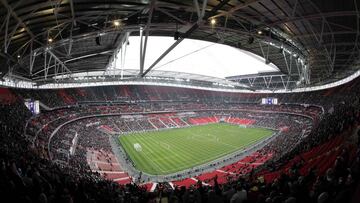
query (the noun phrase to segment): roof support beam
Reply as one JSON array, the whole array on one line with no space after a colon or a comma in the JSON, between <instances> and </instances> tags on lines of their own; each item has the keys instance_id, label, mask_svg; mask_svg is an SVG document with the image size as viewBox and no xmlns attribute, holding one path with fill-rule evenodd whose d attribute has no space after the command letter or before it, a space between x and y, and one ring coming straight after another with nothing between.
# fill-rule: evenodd
<instances>
[{"instance_id":1,"label":"roof support beam","mask_svg":"<svg viewBox=\"0 0 360 203\"><path fill-rule=\"evenodd\" d=\"M264 59L265 59L265 63L268 64L269 62L269 53L270 45L271 44L267 43L267 48L266 53L265 53L261 43L259 40L259 43L260 49Z\"/></svg>"},{"instance_id":2,"label":"roof support beam","mask_svg":"<svg viewBox=\"0 0 360 203\"><path fill-rule=\"evenodd\" d=\"M140 27L140 39L141 37L140 44L140 70L139 75L141 76L143 73L144 68L146 51L147 47L147 44L149 33L153 11L155 7L156 0L152 0L150 6L149 14L148 16L148 20L145 29L145 38L143 42L143 31L144 31L142 27Z\"/></svg>"},{"instance_id":3,"label":"roof support beam","mask_svg":"<svg viewBox=\"0 0 360 203\"><path fill-rule=\"evenodd\" d=\"M287 58L286 53L287 52L283 51L282 52L284 59L285 63L288 73L288 75L290 75L292 70L291 69L291 62L292 56L293 55L289 54L290 58L290 63L289 65Z\"/></svg>"},{"instance_id":4,"label":"roof support beam","mask_svg":"<svg viewBox=\"0 0 360 203\"><path fill-rule=\"evenodd\" d=\"M0 23L2 20L2 23L0 27L0 29L1 31L6 24L8 20L7 19L9 15L10 17L10 15L9 11L6 15L6 17L5 15L3 19L0 19Z\"/></svg>"},{"instance_id":5,"label":"roof support beam","mask_svg":"<svg viewBox=\"0 0 360 203\"><path fill-rule=\"evenodd\" d=\"M12 17L16 19L20 24L27 32L31 37L32 38L36 37L35 36L32 32L22 20L14 11L11 7L6 0L0 0L0 1L10 13Z\"/></svg>"},{"instance_id":6,"label":"roof support beam","mask_svg":"<svg viewBox=\"0 0 360 203\"><path fill-rule=\"evenodd\" d=\"M280 76L282 84L284 89L286 89L286 86L284 81L283 76Z\"/></svg>"},{"instance_id":7,"label":"roof support beam","mask_svg":"<svg viewBox=\"0 0 360 203\"><path fill-rule=\"evenodd\" d=\"M67 51L67 56L70 56L71 54L72 47L73 43L72 34L73 36L73 30L74 24L72 24L70 30L69 43Z\"/></svg>"},{"instance_id":8,"label":"roof support beam","mask_svg":"<svg viewBox=\"0 0 360 203\"><path fill-rule=\"evenodd\" d=\"M294 17L295 15L298 3L298 0L296 0L291 14L291 17Z\"/></svg>"},{"instance_id":9,"label":"roof support beam","mask_svg":"<svg viewBox=\"0 0 360 203\"><path fill-rule=\"evenodd\" d=\"M193 0L196 13L197 13L198 19L201 19L201 15L199 6L198 1L199 0Z\"/></svg>"},{"instance_id":10,"label":"roof support beam","mask_svg":"<svg viewBox=\"0 0 360 203\"><path fill-rule=\"evenodd\" d=\"M227 12L223 12L219 14L212 16L210 17L215 18L227 15L227 14L231 14L238 10L240 10L252 5L253 4L261 1L263 0L250 0L244 3L242 3L234 7L228 11Z\"/></svg>"},{"instance_id":11,"label":"roof support beam","mask_svg":"<svg viewBox=\"0 0 360 203\"><path fill-rule=\"evenodd\" d=\"M358 1L354 0L355 9L357 14L356 23L356 29L357 31L355 40L354 45L352 49L351 54L348 58L347 62L343 64L345 65L343 66L348 66L352 63L354 63L358 58L359 60L360 55L359 50L360 50L359 46L360 30L360 13L357 2ZM334 57L334 61L335 63L335 59Z\"/></svg>"},{"instance_id":12,"label":"roof support beam","mask_svg":"<svg viewBox=\"0 0 360 203\"><path fill-rule=\"evenodd\" d=\"M104 51L96 53L95 53L84 55L77 57L72 58L64 61L65 64L71 62L79 60L86 58L87 58L99 55L109 54L113 53L113 50L107 50L109 51Z\"/></svg>"},{"instance_id":13,"label":"roof support beam","mask_svg":"<svg viewBox=\"0 0 360 203\"><path fill-rule=\"evenodd\" d=\"M61 74L68 73L69 75L72 73L69 69L65 64L65 63L58 58L51 50L47 49L48 50L44 50L44 64L43 69L40 70L32 74L33 75L37 75L43 72L44 72L44 78L47 79L49 70L53 68L54 68L55 75L58 75L60 72ZM32 56L35 58L37 55ZM31 59L34 60L36 59ZM58 70L60 69L61 71Z\"/></svg>"},{"instance_id":14,"label":"roof support beam","mask_svg":"<svg viewBox=\"0 0 360 203\"><path fill-rule=\"evenodd\" d=\"M20 22L19 22L14 26L12 28L11 33L9 29L10 14L9 11L6 17L5 24L5 28L4 45L4 53L8 53L8 49L11 42L18 28L19 28ZM14 52L17 53L15 52L20 51L18 50Z\"/></svg>"},{"instance_id":15,"label":"roof support beam","mask_svg":"<svg viewBox=\"0 0 360 203\"><path fill-rule=\"evenodd\" d=\"M30 67L29 72L32 77L32 75L34 73L32 73L35 60L36 56L37 56L33 49L33 41L31 41L30 44L30 48L29 61L30 59L29 64Z\"/></svg>"},{"instance_id":16,"label":"roof support beam","mask_svg":"<svg viewBox=\"0 0 360 203\"><path fill-rule=\"evenodd\" d=\"M330 48L329 50L327 46L323 45L325 44L321 41L322 36L321 38L322 33L320 33L320 36L318 35L317 34L313 28L313 26L310 22L309 20L305 20L305 23L309 25L308 26L310 30L310 32L312 32L315 39L318 47L322 47L325 54L325 56L328 60L328 64L329 66L327 70L328 74L330 74L333 70L333 64L331 64L331 58L332 60L331 54L331 50L333 47L336 48L336 44L334 44L334 38L332 34L332 39L330 43ZM324 17L323 19L322 17L322 25L324 25L325 21Z\"/></svg>"},{"instance_id":17,"label":"roof support beam","mask_svg":"<svg viewBox=\"0 0 360 203\"><path fill-rule=\"evenodd\" d=\"M251 86L256 88L267 89L275 88L280 84L282 84L283 88L286 89L292 88L298 81L294 80L299 76L296 74L289 75L281 74L271 74L267 75L258 75L240 76L240 78L231 79L231 81L241 82L241 81L245 82Z\"/></svg>"},{"instance_id":18,"label":"roof support beam","mask_svg":"<svg viewBox=\"0 0 360 203\"><path fill-rule=\"evenodd\" d=\"M73 0L69 0L69 1L71 12L72 17L73 25L76 26L75 15L74 7Z\"/></svg>"},{"instance_id":19,"label":"roof support beam","mask_svg":"<svg viewBox=\"0 0 360 203\"><path fill-rule=\"evenodd\" d=\"M322 19L332 17L337 17L352 16L356 16L358 12L354 11L336 11L334 12L322 13L318 13L305 16L295 17L277 21L274 22L266 25L266 26L271 27L273 27L277 25L288 23L299 21L310 20Z\"/></svg>"},{"instance_id":20,"label":"roof support beam","mask_svg":"<svg viewBox=\"0 0 360 203\"><path fill-rule=\"evenodd\" d=\"M6 18L5 27L5 31L4 46L4 53L7 53L7 49L8 45L7 47L8 32L8 26L10 17L10 13L9 12Z\"/></svg>"},{"instance_id":21,"label":"roof support beam","mask_svg":"<svg viewBox=\"0 0 360 203\"><path fill-rule=\"evenodd\" d=\"M0 56L4 58L5 59L9 60L15 63L16 63L16 60L11 56L9 54L3 53L0 52Z\"/></svg>"},{"instance_id":22,"label":"roof support beam","mask_svg":"<svg viewBox=\"0 0 360 203\"><path fill-rule=\"evenodd\" d=\"M121 48L120 53L121 54L120 59L121 60L120 67L121 71L120 76L121 79L123 79L124 69L125 62L127 49L128 43L129 34L128 33L125 37L125 39Z\"/></svg>"},{"instance_id":23,"label":"roof support beam","mask_svg":"<svg viewBox=\"0 0 360 203\"><path fill-rule=\"evenodd\" d=\"M156 10L161 12L170 17L174 19L182 24L185 24L183 25L187 24L187 22L179 18L167 11L161 8L156 8Z\"/></svg>"},{"instance_id":24,"label":"roof support beam","mask_svg":"<svg viewBox=\"0 0 360 203\"><path fill-rule=\"evenodd\" d=\"M199 21L203 19L205 12L205 11L207 4L207 0L204 0L202 4L202 8L200 9L199 5L198 0L193 0L196 12L197 12L198 18Z\"/></svg>"},{"instance_id":25,"label":"roof support beam","mask_svg":"<svg viewBox=\"0 0 360 203\"><path fill-rule=\"evenodd\" d=\"M227 18L230 17L231 18L241 26L243 27L245 31L249 32L249 29L244 25L245 24L241 22L238 18L231 14L229 14L228 13Z\"/></svg>"},{"instance_id":26,"label":"roof support beam","mask_svg":"<svg viewBox=\"0 0 360 203\"><path fill-rule=\"evenodd\" d=\"M51 57L52 56L55 60L56 61L68 72L71 73L71 71L67 67L64 62L61 61L55 54L50 51L52 50L48 50L47 53L49 53Z\"/></svg>"},{"instance_id":27,"label":"roof support beam","mask_svg":"<svg viewBox=\"0 0 360 203\"><path fill-rule=\"evenodd\" d=\"M264 76L262 77L267 88L269 88L271 84L272 80L272 76L269 77L269 81L266 76Z\"/></svg>"},{"instance_id":28,"label":"roof support beam","mask_svg":"<svg viewBox=\"0 0 360 203\"><path fill-rule=\"evenodd\" d=\"M333 32L322 32L322 36L335 35L342 35L353 34L357 34L357 32L355 31L335 31ZM294 38L307 38L312 37L315 35L312 33L308 33L306 34L299 34L291 36ZM315 33L316 35L321 34L319 33Z\"/></svg>"}]
</instances>

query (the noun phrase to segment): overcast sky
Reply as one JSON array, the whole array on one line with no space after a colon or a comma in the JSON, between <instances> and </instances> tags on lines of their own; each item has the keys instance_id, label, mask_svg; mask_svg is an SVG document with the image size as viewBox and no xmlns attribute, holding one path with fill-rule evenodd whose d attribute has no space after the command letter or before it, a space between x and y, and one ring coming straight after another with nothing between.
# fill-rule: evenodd
<instances>
[{"instance_id":1,"label":"overcast sky","mask_svg":"<svg viewBox=\"0 0 360 203\"><path fill-rule=\"evenodd\" d=\"M155 66L154 70L159 70L174 71L198 74L222 78L229 76L251 74L255 74L260 72L277 71L277 67L273 64L266 65L263 58L246 51L238 49L225 45L198 40L185 39L160 62ZM145 68L146 69L170 46L176 41L171 37L149 37L146 51ZM140 41L140 37L129 37L129 45L127 46L124 69L139 69ZM120 54L115 67L120 69Z\"/></svg>"}]
</instances>

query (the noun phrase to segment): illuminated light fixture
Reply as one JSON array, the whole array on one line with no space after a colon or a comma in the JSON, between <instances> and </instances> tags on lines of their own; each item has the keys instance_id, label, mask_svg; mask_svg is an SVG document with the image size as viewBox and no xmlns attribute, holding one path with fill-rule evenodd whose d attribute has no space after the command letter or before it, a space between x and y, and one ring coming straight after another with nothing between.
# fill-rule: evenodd
<instances>
[{"instance_id":1,"label":"illuminated light fixture","mask_svg":"<svg viewBox=\"0 0 360 203\"><path fill-rule=\"evenodd\" d=\"M118 20L114 20L113 23L114 26L116 27L120 26L120 21Z\"/></svg>"},{"instance_id":2,"label":"illuminated light fixture","mask_svg":"<svg viewBox=\"0 0 360 203\"><path fill-rule=\"evenodd\" d=\"M48 42L51 43L53 42L53 39L52 38L48 38Z\"/></svg>"},{"instance_id":3,"label":"illuminated light fixture","mask_svg":"<svg viewBox=\"0 0 360 203\"><path fill-rule=\"evenodd\" d=\"M20 58L22 56L18 55L17 54L17 58Z\"/></svg>"},{"instance_id":4,"label":"illuminated light fixture","mask_svg":"<svg viewBox=\"0 0 360 203\"><path fill-rule=\"evenodd\" d=\"M212 25L215 25L216 23L216 19L214 18L213 17L210 21L211 26Z\"/></svg>"},{"instance_id":5,"label":"illuminated light fixture","mask_svg":"<svg viewBox=\"0 0 360 203\"><path fill-rule=\"evenodd\" d=\"M260 35L263 33L261 32L263 31L259 30L256 32Z\"/></svg>"}]
</instances>

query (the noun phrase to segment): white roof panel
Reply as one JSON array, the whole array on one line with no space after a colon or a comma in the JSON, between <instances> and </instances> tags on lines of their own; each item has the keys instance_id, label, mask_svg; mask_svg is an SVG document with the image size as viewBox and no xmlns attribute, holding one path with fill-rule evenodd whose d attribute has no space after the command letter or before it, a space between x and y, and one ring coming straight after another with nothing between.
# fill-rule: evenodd
<instances>
[{"instance_id":1,"label":"white roof panel","mask_svg":"<svg viewBox=\"0 0 360 203\"><path fill-rule=\"evenodd\" d=\"M185 39L155 66L153 70L170 71L189 73L220 78L224 78L230 76L239 75L256 74L262 72L271 72L278 71L278 68L273 64L265 64L265 59L249 52L226 45L205 41L189 39ZM149 36L147 44L145 63L144 69L146 69L169 47L176 41L171 37L161 37ZM129 44L126 49L126 54L124 64L124 69L132 69L139 70L140 64L140 37L136 36L131 36L129 39ZM120 69L121 60L120 51L115 66L116 69Z\"/></svg>"}]
</instances>

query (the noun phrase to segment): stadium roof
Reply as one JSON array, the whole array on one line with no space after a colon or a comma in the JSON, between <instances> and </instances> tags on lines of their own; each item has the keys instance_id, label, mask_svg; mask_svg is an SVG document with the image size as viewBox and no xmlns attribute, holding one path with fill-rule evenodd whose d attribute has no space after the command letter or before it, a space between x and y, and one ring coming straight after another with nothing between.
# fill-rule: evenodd
<instances>
[{"instance_id":1,"label":"stadium roof","mask_svg":"<svg viewBox=\"0 0 360 203\"><path fill-rule=\"evenodd\" d=\"M15 77L35 82L53 81L54 76L93 71L103 71L111 66L116 55L127 47L128 36L139 36L143 39L141 49L144 57L139 53L139 61L148 55L147 36L169 36L175 39L173 44L151 64L139 62L140 77L146 76L156 65L161 64L161 59L182 43L183 39L199 39L228 45L246 50L264 58L266 63L274 63L282 74L265 76L260 80L256 80L258 76L246 80L240 79L232 82L245 83L260 88L271 89L312 85L345 77L359 70L359 3L355 0L340 1L336 0L221 0L186 0L176 1L160 0L156 1L144 0L114 0L102 1L80 0L0 0L0 65L2 76Z\"/></svg>"}]
</instances>

